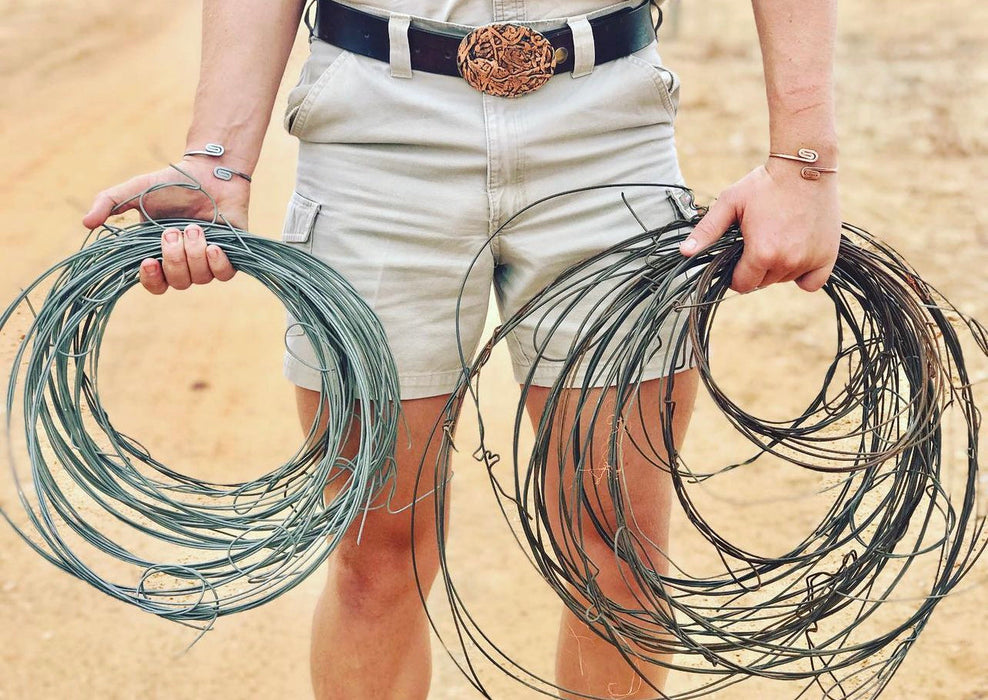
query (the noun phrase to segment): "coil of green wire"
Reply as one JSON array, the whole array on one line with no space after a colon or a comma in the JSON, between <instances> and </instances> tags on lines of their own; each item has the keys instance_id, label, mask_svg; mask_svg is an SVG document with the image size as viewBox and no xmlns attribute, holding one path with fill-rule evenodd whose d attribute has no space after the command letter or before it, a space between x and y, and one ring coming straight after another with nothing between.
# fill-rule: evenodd
<instances>
[{"instance_id":1,"label":"coil of green wire","mask_svg":"<svg viewBox=\"0 0 988 700\"><path fill-rule=\"evenodd\" d=\"M118 599L165 618L207 629L217 617L259 606L294 587L326 559L345 532L364 513L390 477L399 414L397 373L381 326L369 308L338 273L301 250L236 229L220 218L201 223L208 241L223 249L236 269L256 279L282 302L296 322L287 332L306 334L317 352L325 402L304 443L290 459L257 479L231 484L212 483L176 472L154 458L138 441L117 431L97 391L100 350L107 321L121 297L137 284L141 260L159 255L163 227L184 227L192 221L170 219L102 229L93 242L39 276L0 316L1 333L19 311L30 307L34 316L13 357L5 404L10 463L23 515L0 509L2 515L34 550L54 565ZM43 293L45 299L35 311L29 296ZM14 449L17 431L21 432L27 449ZM164 545L170 546L167 560L154 558ZM323 495L328 483L338 487L331 499Z\"/></svg>"}]
</instances>

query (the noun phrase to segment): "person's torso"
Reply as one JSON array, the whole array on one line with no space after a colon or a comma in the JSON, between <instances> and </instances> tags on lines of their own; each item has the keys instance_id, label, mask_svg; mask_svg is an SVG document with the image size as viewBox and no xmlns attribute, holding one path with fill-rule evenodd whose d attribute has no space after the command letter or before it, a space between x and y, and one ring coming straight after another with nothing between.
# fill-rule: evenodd
<instances>
[{"instance_id":1,"label":"person's torso","mask_svg":"<svg viewBox=\"0 0 988 700\"><path fill-rule=\"evenodd\" d=\"M409 15L415 18L473 26L496 22L518 22L559 19L587 14L595 14L611 6L628 4L617 0L358 0L340 0L356 7L387 13L391 12Z\"/></svg>"}]
</instances>

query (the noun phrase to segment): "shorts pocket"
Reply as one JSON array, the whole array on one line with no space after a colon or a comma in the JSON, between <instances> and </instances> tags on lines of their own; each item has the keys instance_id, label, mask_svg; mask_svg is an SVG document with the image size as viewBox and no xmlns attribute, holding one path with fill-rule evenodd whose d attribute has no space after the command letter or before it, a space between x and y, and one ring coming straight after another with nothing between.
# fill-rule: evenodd
<instances>
[{"instance_id":1,"label":"shorts pocket","mask_svg":"<svg viewBox=\"0 0 988 700\"><path fill-rule=\"evenodd\" d=\"M308 252L312 246L312 234L321 206L320 204L294 191L289 203L282 232L282 241L300 247Z\"/></svg>"},{"instance_id":2,"label":"shorts pocket","mask_svg":"<svg viewBox=\"0 0 988 700\"><path fill-rule=\"evenodd\" d=\"M631 62L641 67L645 71L656 94L671 120L675 119L678 113L679 104L680 80L677 74L662 64L654 45L653 45L628 56Z\"/></svg>"},{"instance_id":3,"label":"shorts pocket","mask_svg":"<svg viewBox=\"0 0 988 700\"><path fill-rule=\"evenodd\" d=\"M320 40L314 40L310 45L310 54L303 67L298 83L289 93L283 121L283 125L288 133L302 139L306 123L317 103L322 110L331 105L332 101L330 88L340 70L352 57L351 53Z\"/></svg>"}]
</instances>

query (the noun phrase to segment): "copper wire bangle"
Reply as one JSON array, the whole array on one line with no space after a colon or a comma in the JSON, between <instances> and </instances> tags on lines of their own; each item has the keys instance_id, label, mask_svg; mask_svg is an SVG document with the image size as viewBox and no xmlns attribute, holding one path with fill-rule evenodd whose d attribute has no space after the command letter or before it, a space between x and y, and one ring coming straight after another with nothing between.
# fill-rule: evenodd
<instances>
[{"instance_id":1,"label":"copper wire bangle","mask_svg":"<svg viewBox=\"0 0 988 700\"><path fill-rule=\"evenodd\" d=\"M838 168L827 168L814 165L819 159L819 155L817 151L807 148L800 148L795 155L770 152L768 157L783 159L808 164L801 169L800 174L803 179L810 180L819 180L822 174L837 174Z\"/></svg>"}]
</instances>

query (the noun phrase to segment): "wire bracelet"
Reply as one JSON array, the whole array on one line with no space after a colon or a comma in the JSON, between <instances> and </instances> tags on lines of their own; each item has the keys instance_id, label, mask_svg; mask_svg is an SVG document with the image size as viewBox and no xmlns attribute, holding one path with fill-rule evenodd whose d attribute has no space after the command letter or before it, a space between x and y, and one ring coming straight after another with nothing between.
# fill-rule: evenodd
<instances>
[{"instance_id":1,"label":"wire bracelet","mask_svg":"<svg viewBox=\"0 0 988 700\"><path fill-rule=\"evenodd\" d=\"M827 168L814 165L819 158L818 152L812 149L806 148L800 148L795 155L770 152L769 157L794 161L809 164L804 166L800 171L801 177L807 180L819 180L822 174L837 174L838 168Z\"/></svg>"},{"instance_id":2,"label":"wire bracelet","mask_svg":"<svg viewBox=\"0 0 988 700\"><path fill-rule=\"evenodd\" d=\"M183 157L199 155L218 158L222 156L227 151L223 145L215 143L208 143L200 150L191 150L184 153ZM235 175L240 177L250 183L252 180L251 176L243 172L222 166L216 166L213 171L213 175L218 179L226 181L230 181Z\"/></svg>"}]
</instances>

